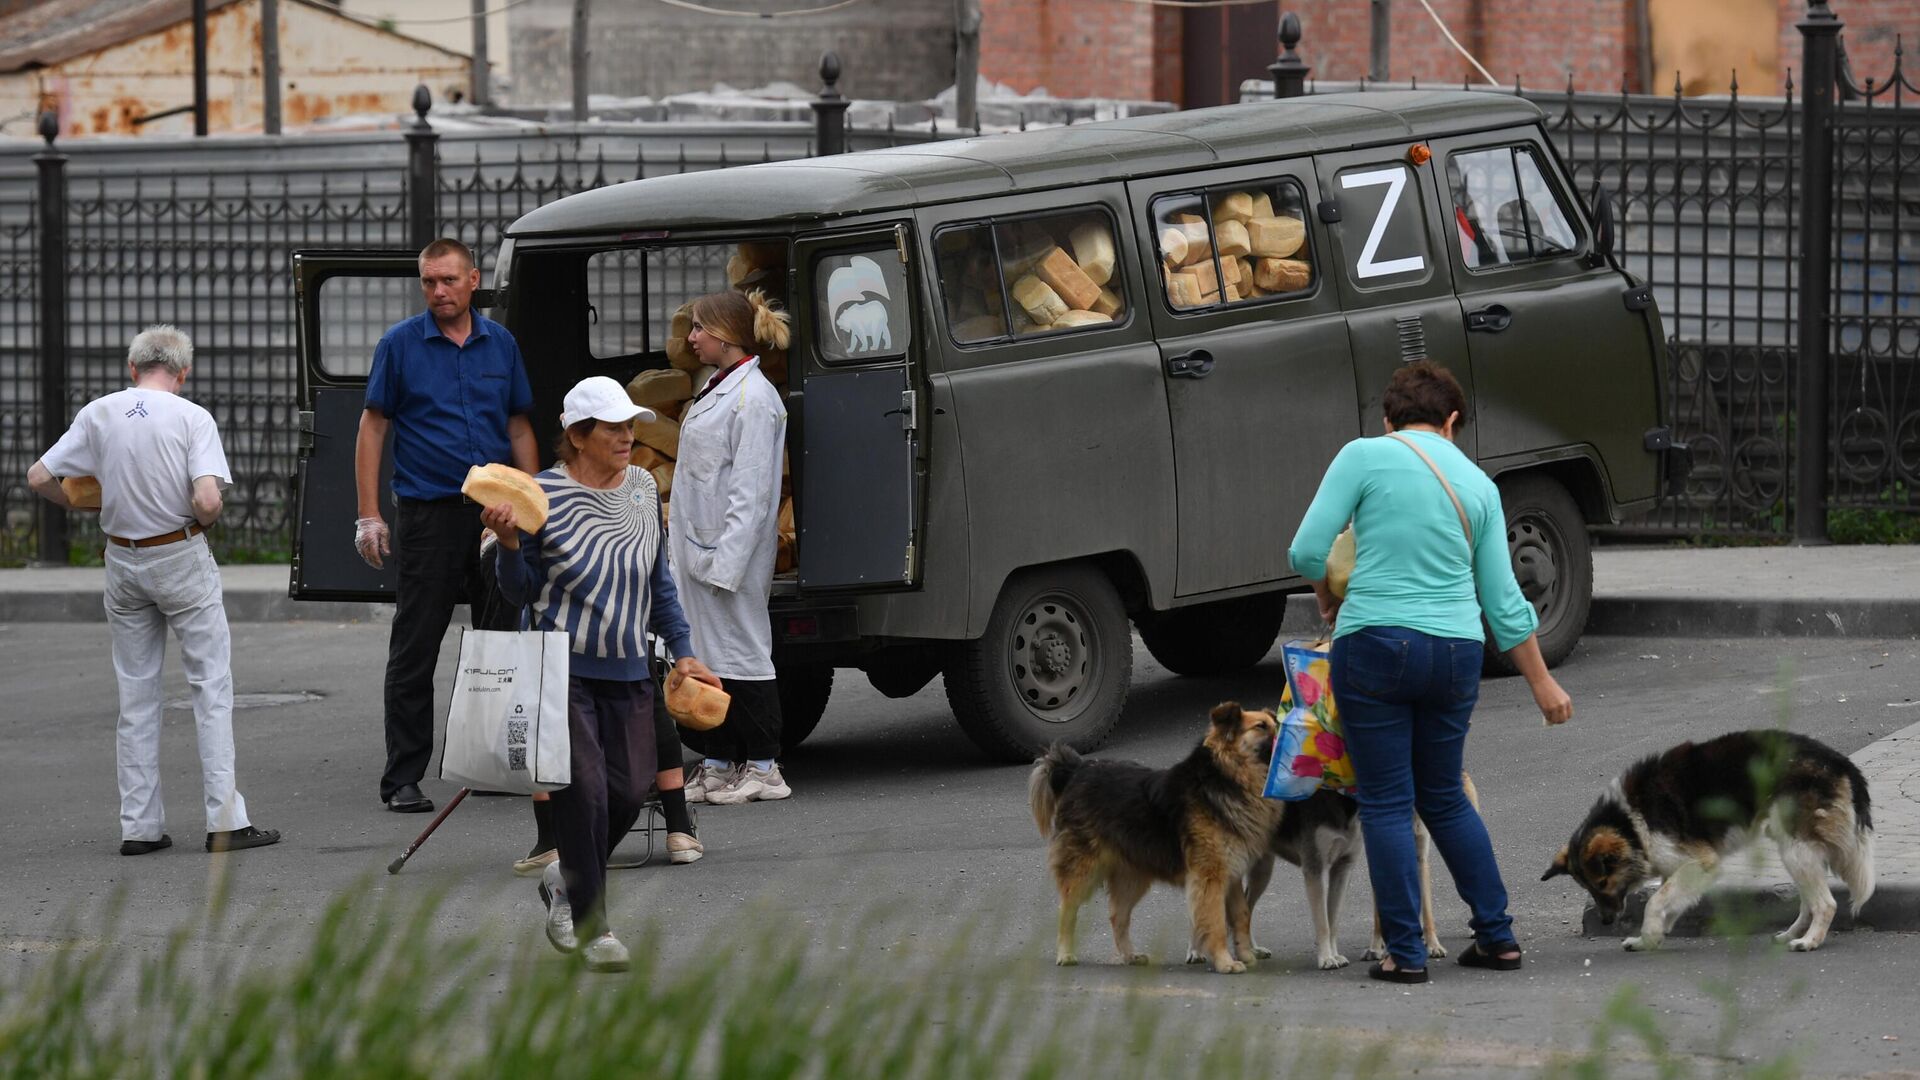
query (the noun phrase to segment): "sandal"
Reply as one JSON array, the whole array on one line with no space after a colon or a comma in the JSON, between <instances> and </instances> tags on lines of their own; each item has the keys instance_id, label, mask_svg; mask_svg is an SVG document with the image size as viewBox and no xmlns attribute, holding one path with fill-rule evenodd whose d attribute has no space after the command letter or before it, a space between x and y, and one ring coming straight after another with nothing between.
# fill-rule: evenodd
<instances>
[{"instance_id":1,"label":"sandal","mask_svg":"<svg viewBox=\"0 0 1920 1080\"><path fill-rule=\"evenodd\" d=\"M1386 982L1401 984L1425 984L1430 980L1426 968L1412 969L1388 968L1383 960L1371 966L1367 972L1370 978Z\"/></svg>"},{"instance_id":2,"label":"sandal","mask_svg":"<svg viewBox=\"0 0 1920 1080\"><path fill-rule=\"evenodd\" d=\"M1516 942L1507 942L1491 950L1485 950L1476 942L1469 945L1458 958L1458 964L1467 967L1501 971L1511 971L1520 969L1522 965L1522 956L1503 957L1500 953L1520 951Z\"/></svg>"}]
</instances>

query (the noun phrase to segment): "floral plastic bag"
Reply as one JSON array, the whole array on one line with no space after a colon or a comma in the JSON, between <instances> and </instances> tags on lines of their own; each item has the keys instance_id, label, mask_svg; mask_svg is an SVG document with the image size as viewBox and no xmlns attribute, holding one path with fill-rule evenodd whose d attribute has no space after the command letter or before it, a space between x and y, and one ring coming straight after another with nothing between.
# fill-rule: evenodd
<instances>
[{"instance_id":1,"label":"floral plastic bag","mask_svg":"<svg viewBox=\"0 0 1920 1080\"><path fill-rule=\"evenodd\" d=\"M1324 787L1351 795L1357 786L1330 688L1330 641L1289 641L1282 648L1288 683L1278 710L1283 713L1264 795L1271 799L1302 802Z\"/></svg>"}]
</instances>

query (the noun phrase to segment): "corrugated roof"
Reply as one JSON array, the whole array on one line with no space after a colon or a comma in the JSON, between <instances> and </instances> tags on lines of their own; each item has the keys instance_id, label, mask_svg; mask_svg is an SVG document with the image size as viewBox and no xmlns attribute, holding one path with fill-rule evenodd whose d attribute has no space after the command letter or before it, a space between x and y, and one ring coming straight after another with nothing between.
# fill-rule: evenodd
<instances>
[{"instance_id":1,"label":"corrugated roof","mask_svg":"<svg viewBox=\"0 0 1920 1080\"><path fill-rule=\"evenodd\" d=\"M1106 180L1122 180L1190 169L1341 149L1400 139L1408 141L1537 121L1542 112L1528 100L1504 95L1450 91L1376 91L1241 104L1086 124L639 180L577 194L529 212L507 230L513 236L597 233L761 221L810 220Z\"/></svg>"}]
</instances>

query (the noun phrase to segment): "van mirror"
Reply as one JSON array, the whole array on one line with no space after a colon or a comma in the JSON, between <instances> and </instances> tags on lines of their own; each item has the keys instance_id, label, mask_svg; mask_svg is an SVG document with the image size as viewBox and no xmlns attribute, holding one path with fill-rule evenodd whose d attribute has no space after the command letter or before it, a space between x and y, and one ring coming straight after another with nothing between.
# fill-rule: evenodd
<instances>
[{"instance_id":1,"label":"van mirror","mask_svg":"<svg viewBox=\"0 0 1920 1080\"><path fill-rule=\"evenodd\" d=\"M1614 257L1615 235L1612 195L1604 186L1596 183L1590 191L1589 202L1595 225L1595 253L1608 261Z\"/></svg>"}]
</instances>

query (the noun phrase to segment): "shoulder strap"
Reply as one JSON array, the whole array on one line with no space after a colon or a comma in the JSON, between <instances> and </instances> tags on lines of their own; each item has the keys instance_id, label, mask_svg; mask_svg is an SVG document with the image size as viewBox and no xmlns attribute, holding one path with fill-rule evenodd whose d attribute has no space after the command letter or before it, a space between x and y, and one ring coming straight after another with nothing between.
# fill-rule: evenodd
<instances>
[{"instance_id":1,"label":"shoulder strap","mask_svg":"<svg viewBox=\"0 0 1920 1080\"><path fill-rule=\"evenodd\" d=\"M1389 433L1389 436L1411 449L1424 462L1437 478L1452 502L1464 531L1470 551L1470 556L1474 541L1473 530L1463 506L1460 500L1449 482L1435 462L1411 440L1397 433Z\"/></svg>"}]
</instances>

